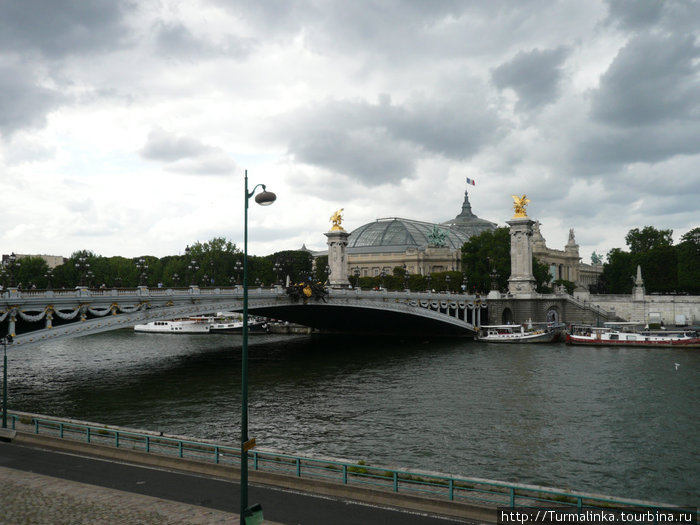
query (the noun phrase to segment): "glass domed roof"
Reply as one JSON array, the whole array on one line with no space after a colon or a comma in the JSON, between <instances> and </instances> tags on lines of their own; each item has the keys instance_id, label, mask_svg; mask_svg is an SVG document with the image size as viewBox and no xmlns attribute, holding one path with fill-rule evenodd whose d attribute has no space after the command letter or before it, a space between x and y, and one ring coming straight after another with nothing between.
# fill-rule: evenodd
<instances>
[{"instance_id":1,"label":"glass domed roof","mask_svg":"<svg viewBox=\"0 0 700 525\"><path fill-rule=\"evenodd\" d=\"M364 225L351 232L348 241L348 253L389 252L402 252L410 248L423 249L427 247L430 242L430 236L435 227L446 234L445 245L452 250L459 250L469 237L467 234L448 226L399 218L384 218Z\"/></svg>"}]
</instances>

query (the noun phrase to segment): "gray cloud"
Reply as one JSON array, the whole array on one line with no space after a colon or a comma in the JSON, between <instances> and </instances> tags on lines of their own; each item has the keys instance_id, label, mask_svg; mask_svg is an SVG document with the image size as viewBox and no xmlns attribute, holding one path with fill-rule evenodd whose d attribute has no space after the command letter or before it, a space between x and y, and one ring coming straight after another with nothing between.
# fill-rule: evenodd
<instances>
[{"instance_id":1,"label":"gray cloud","mask_svg":"<svg viewBox=\"0 0 700 525\"><path fill-rule=\"evenodd\" d=\"M37 75L26 66L4 67L0 66L0 135L10 135L17 130L25 128L39 128L45 126L47 113L63 104L68 99L57 91L40 85Z\"/></svg>"},{"instance_id":2,"label":"gray cloud","mask_svg":"<svg viewBox=\"0 0 700 525\"><path fill-rule=\"evenodd\" d=\"M527 52L519 52L513 59L496 67L492 73L493 82L500 89L512 88L518 96L517 109L523 111L529 111L555 101L559 93L559 84L562 74L561 67L570 52L566 48L560 47L556 49L541 50L537 49Z\"/></svg>"},{"instance_id":3,"label":"gray cloud","mask_svg":"<svg viewBox=\"0 0 700 525\"><path fill-rule=\"evenodd\" d=\"M499 119L482 101L466 95L454 97L416 98L401 106L392 105L388 96L383 95L378 104L373 105L363 101L333 101L289 115L283 124L284 134L289 140L289 151L297 160L339 172L366 182L395 182L415 176L416 161L427 155L439 155L460 160L469 158L494 137L500 125Z\"/></svg>"},{"instance_id":4,"label":"gray cloud","mask_svg":"<svg viewBox=\"0 0 700 525\"><path fill-rule=\"evenodd\" d=\"M622 28L634 30L647 27L655 24L660 20L665 2L657 0L606 0L609 11L609 21L619 24Z\"/></svg>"},{"instance_id":5,"label":"gray cloud","mask_svg":"<svg viewBox=\"0 0 700 525\"><path fill-rule=\"evenodd\" d=\"M200 141L189 137L175 135L159 128L151 131L148 136L146 143L139 153L144 159L164 162L167 170L187 174L219 174L230 173L235 168L235 164L229 156L219 148L207 145Z\"/></svg>"},{"instance_id":6,"label":"gray cloud","mask_svg":"<svg viewBox=\"0 0 700 525\"><path fill-rule=\"evenodd\" d=\"M255 46L255 42L250 39L245 39L229 36L222 44L215 44L197 37L182 23L167 23L159 22L154 28L156 36L156 50L162 55L169 57L183 59L190 59L215 58L221 56L227 56L240 58L248 56Z\"/></svg>"},{"instance_id":7,"label":"gray cloud","mask_svg":"<svg viewBox=\"0 0 700 525\"><path fill-rule=\"evenodd\" d=\"M700 85L698 81L700 50L693 37L683 35L661 36L654 34L643 34L633 38L620 51L608 70L601 79L600 88L592 93L592 115L596 120L612 125L625 127L655 124L672 120L693 120L697 123L700 116Z\"/></svg>"},{"instance_id":8,"label":"gray cloud","mask_svg":"<svg viewBox=\"0 0 700 525\"><path fill-rule=\"evenodd\" d=\"M140 152L141 156L146 159L159 161L172 162L183 159L200 156L211 152L213 148L204 144L200 141L189 137L179 136L169 133L161 129L154 129L149 134L145 145Z\"/></svg>"},{"instance_id":9,"label":"gray cloud","mask_svg":"<svg viewBox=\"0 0 700 525\"><path fill-rule=\"evenodd\" d=\"M31 0L13 1L3 1L0 7L0 48L18 52L37 51L47 57L54 58L76 53L91 53L97 51L112 50L126 40L128 30L124 23L124 15L133 10L134 3L126 0L92 0L88 2L81 0Z\"/></svg>"}]
</instances>

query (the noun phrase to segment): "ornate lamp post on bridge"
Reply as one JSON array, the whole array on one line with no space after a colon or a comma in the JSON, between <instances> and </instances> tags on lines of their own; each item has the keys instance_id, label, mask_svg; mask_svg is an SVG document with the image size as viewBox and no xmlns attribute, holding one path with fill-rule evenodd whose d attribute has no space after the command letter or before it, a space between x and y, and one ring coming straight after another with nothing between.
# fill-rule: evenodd
<instances>
[{"instance_id":1,"label":"ornate lamp post on bridge","mask_svg":"<svg viewBox=\"0 0 700 525\"><path fill-rule=\"evenodd\" d=\"M234 268L235 273L236 271L237 277L237 284L241 284L241 276L243 269L243 265L240 261L236 261Z\"/></svg>"},{"instance_id":2,"label":"ornate lamp post on bridge","mask_svg":"<svg viewBox=\"0 0 700 525\"><path fill-rule=\"evenodd\" d=\"M281 281L279 276L280 272L282 269L282 264L278 261L276 261L273 266L273 269L276 275L276 282L281 285Z\"/></svg>"},{"instance_id":3,"label":"ornate lamp post on bridge","mask_svg":"<svg viewBox=\"0 0 700 525\"><path fill-rule=\"evenodd\" d=\"M355 277L355 281L354 286L356 288L359 286L360 272L361 274L359 266L354 268L353 273Z\"/></svg>"},{"instance_id":4,"label":"ornate lamp post on bridge","mask_svg":"<svg viewBox=\"0 0 700 525\"><path fill-rule=\"evenodd\" d=\"M245 170L244 201L244 245L243 268L243 316L241 380L242 395L241 408L241 435L240 512L240 523L245 524L245 515L249 512L248 503L248 450L255 445L254 440L249 440L248 431L248 260L248 212L249 200L255 193L258 188L262 187L262 192L255 196L256 203L263 206L271 205L276 199L276 194L267 191L265 184L258 184L249 193L247 169Z\"/></svg>"},{"instance_id":5,"label":"ornate lamp post on bridge","mask_svg":"<svg viewBox=\"0 0 700 525\"><path fill-rule=\"evenodd\" d=\"M136 266L139 273L139 286L146 286L148 265L147 266L146 262L142 256L136 263Z\"/></svg>"},{"instance_id":6,"label":"ornate lamp post on bridge","mask_svg":"<svg viewBox=\"0 0 700 525\"><path fill-rule=\"evenodd\" d=\"M85 287L85 280L86 274L90 267L90 265L87 261L87 257L84 256L80 256L75 264L75 266L80 275L80 279L79 286L81 287Z\"/></svg>"}]
</instances>

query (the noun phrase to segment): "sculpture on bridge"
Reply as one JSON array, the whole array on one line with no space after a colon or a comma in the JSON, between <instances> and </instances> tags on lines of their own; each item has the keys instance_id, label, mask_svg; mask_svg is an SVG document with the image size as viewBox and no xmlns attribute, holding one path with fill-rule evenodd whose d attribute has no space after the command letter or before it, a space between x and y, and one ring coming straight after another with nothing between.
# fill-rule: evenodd
<instances>
[{"instance_id":1,"label":"sculpture on bridge","mask_svg":"<svg viewBox=\"0 0 700 525\"><path fill-rule=\"evenodd\" d=\"M526 196L524 193L521 198L516 195L512 195L514 202L514 209L515 213L513 218L526 218L527 216L525 206L531 202Z\"/></svg>"},{"instance_id":2,"label":"sculpture on bridge","mask_svg":"<svg viewBox=\"0 0 700 525\"><path fill-rule=\"evenodd\" d=\"M342 219L342 213L345 208L341 208L341 209L334 212L330 219L333 224L330 231L345 231L341 225Z\"/></svg>"},{"instance_id":3,"label":"sculpture on bridge","mask_svg":"<svg viewBox=\"0 0 700 525\"><path fill-rule=\"evenodd\" d=\"M309 299L314 298L326 301L326 297L328 293L322 283L309 280L298 284L291 284L286 290L287 295L294 301L297 301L302 298L305 305Z\"/></svg>"}]
</instances>

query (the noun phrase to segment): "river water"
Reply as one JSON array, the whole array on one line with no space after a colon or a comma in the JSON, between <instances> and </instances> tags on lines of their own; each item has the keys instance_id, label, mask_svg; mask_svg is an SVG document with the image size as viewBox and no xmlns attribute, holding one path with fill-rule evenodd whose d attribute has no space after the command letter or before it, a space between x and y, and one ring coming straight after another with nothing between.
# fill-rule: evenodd
<instances>
[{"instance_id":1,"label":"river water","mask_svg":"<svg viewBox=\"0 0 700 525\"><path fill-rule=\"evenodd\" d=\"M468 340L385 339L309 336L255 335L250 338L250 434L260 446L294 454L324 455L385 466L415 468L473 477L541 485L684 505L700 503L700 354L697 350L589 348L554 345L489 345ZM48 344L35 349L9 349L9 409L18 410L237 443L240 436L240 335L166 335L135 333L129 329Z\"/></svg>"}]
</instances>

